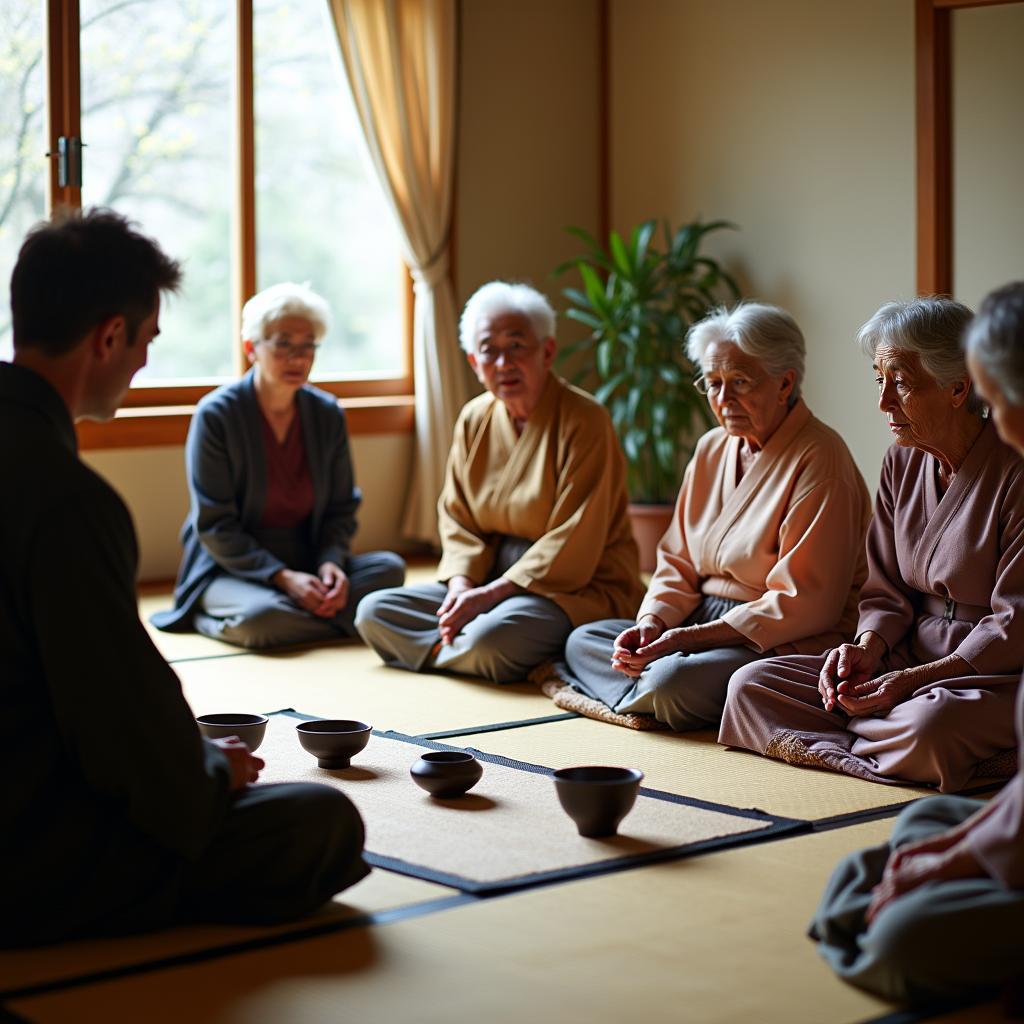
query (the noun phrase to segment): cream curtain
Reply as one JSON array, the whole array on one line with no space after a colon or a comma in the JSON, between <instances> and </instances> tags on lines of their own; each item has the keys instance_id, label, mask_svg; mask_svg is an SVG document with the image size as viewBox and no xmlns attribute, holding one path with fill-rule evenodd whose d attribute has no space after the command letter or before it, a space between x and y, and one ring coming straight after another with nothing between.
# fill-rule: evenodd
<instances>
[{"instance_id":1,"label":"cream curtain","mask_svg":"<svg viewBox=\"0 0 1024 1024\"><path fill-rule=\"evenodd\" d=\"M328 0L344 65L371 157L402 232L415 290L414 341L416 460L403 527L406 536L438 545L436 502L443 483L445 464L456 416L470 393L462 353L458 346L454 296L449 273L449 258L455 119L456 0Z\"/></svg>"}]
</instances>

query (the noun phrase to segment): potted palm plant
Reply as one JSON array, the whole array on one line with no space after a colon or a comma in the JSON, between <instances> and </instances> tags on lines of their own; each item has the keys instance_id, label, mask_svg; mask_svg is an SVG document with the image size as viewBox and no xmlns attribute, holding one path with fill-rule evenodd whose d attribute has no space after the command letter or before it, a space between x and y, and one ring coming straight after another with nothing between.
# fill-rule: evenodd
<instances>
[{"instance_id":1,"label":"potted palm plant","mask_svg":"<svg viewBox=\"0 0 1024 1024\"><path fill-rule=\"evenodd\" d=\"M697 437L715 422L705 400L694 385L695 368L687 361L683 346L687 329L718 304L740 298L736 281L715 260L700 254L700 246L708 233L736 226L726 221L692 222L674 230L665 222L663 248L655 240L656 223L652 219L636 227L627 239L613 230L606 248L580 228L567 229L586 246L585 254L556 268L556 275L575 267L582 278L582 287L563 290L571 305L565 315L591 329L588 336L563 348L560 359L573 359L580 367L572 377L575 383L591 383L595 397L608 409L627 460L634 533L641 548L642 569L653 570L656 545L669 522L681 475Z\"/></svg>"}]
</instances>

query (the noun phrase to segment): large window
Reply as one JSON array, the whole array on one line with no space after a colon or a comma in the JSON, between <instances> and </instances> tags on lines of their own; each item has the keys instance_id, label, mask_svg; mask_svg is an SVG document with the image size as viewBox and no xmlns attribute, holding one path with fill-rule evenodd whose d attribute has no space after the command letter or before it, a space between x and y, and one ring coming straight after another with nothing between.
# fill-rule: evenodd
<instances>
[{"instance_id":1,"label":"large window","mask_svg":"<svg viewBox=\"0 0 1024 1024\"><path fill-rule=\"evenodd\" d=\"M409 393L409 288L397 234L372 170L364 159L360 131L339 61L336 37L322 0L0 0L0 270L6 280L23 233L53 203L111 206L134 219L185 265L184 289L162 309L162 333L128 403L137 406L182 405L243 369L237 328L240 303L256 289L284 279L307 281L329 300L334 323L313 372L322 385L348 396ZM72 162L67 180L57 178L58 139L83 142L81 188ZM6 307L0 315L0 358L11 351Z\"/></svg>"}]
</instances>

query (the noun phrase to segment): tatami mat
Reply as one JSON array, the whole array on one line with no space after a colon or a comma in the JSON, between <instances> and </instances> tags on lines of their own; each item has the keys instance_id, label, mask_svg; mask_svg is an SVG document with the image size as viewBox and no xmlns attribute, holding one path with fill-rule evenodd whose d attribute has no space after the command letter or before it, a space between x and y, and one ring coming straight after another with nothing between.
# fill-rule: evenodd
<instances>
[{"instance_id":1,"label":"tatami mat","mask_svg":"<svg viewBox=\"0 0 1024 1024\"><path fill-rule=\"evenodd\" d=\"M73 1020L120 1021L142 1013L151 1024L186 1020L193 1024L279 1024L283 1021L318 1024L342 1020L371 1024L487 1021L496 1024L519 1021L618 1024L624 1020L654 1022L854 1024L886 1014L890 1006L838 981L803 934L832 865L848 850L882 840L891 822L869 823L464 905L435 914L371 929L360 929L204 964L13 1002L10 1009L41 1024Z\"/></svg>"},{"instance_id":2,"label":"tatami mat","mask_svg":"<svg viewBox=\"0 0 1024 1024\"><path fill-rule=\"evenodd\" d=\"M174 667L183 683L185 694L196 714L236 711L266 711L288 706L318 717L359 719L379 729L414 734L548 716L558 709L530 683L502 686L464 677L413 673L384 667L377 656L364 646L353 643L298 651L179 663Z\"/></svg>"},{"instance_id":3,"label":"tatami mat","mask_svg":"<svg viewBox=\"0 0 1024 1024\"><path fill-rule=\"evenodd\" d=\"M455 895L449 888L382 870L376 870L317 913L290 924L272 928L219 926L211 925L176 928L147 935L76 942L53 947L24 950L5 950L0 958L0 999L9 993L112 971L130 966L155 962L207 950L215 950L340 923L351 918L444 899Z\"/></svg>"},{"instance_id":4,"label":"tatami mat","mask_svg":"<svg viewBox=\"0 0 1024 1024\"><path fill-rule=\"evenodd\" d=\"M469 794L455 799L433 800L410 778L410 767L424 753L439 746L376 733L347 769L325 771L300 745L295 734L295 718L273 716L258 754L267 762L261 779L270 782L320 782L338 787L358 805L366 823L366 849L385 866L472 892L503 889L617 868L642 861L683 855L692 849L744 842L794 828L791 823L690 804L674 797L643 791L614 838L583 839L559 804L553 780L544 770L511 762L500 763L481 756L482 777Z\"/></svg>"},{"instance_id":5,"label":"tatami mat","mask_svg":"<svg viewBox=\"0 0 1024 1024\"><path fill-rule=\"evenodd\" d=\"M753 808L786 817L817 820L904 803L930 793L925 789L879 785L846 776L793 766L745 752L729 750L717 744L713 733L706 731L679 735L665 732L636 732L583 718L526 727L511 732L460 736L458 745L548 765L552 768L599 763L641 768L646 774L646 784L665 791L738 808Z\"/></svg>"}]
</instances>

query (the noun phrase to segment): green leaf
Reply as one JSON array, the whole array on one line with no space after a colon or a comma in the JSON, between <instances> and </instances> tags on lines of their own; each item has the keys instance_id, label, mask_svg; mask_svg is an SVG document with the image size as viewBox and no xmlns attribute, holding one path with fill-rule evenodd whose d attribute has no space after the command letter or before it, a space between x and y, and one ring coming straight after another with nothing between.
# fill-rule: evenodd
<instances>
[{"instance_id":1,"label":"green leaf","mask_svg":"<svg viewBox=\"0 0 1024 1024\"><path fill-rule=\"evenodd\" d=\"M610 248L616 269L624 278L628 279L632 277L633 273L633 267L625 245L620 235L614 231L610 231Z\"/></svg>"},{"instance_id":2,"label":"green leaf","mask_svg":"<svg viewBox=\"0 0 1024 1024\"><path fill-rule=\"evenodd\" d=\"M610 377L614 343L611 338L606 338L597 345L596 360L597 372L602 380L606 380Z\"/></svg>"},{"instance_id":3,"label":"green leaf","mask_svg":"<svg viewBox=\"0 0 1024 1024\"><path fill-rule=\"evenodd\" d=\"M603 383L594 393L594 398L603 405L606 405L610 396L625 378L625 374L619 373Z\"/></svg>"},{"instance_id":4,"label":"green leaf","mask_svg":"<svg viewBox=\"0 0 1024 1024\"><path fill-rule=\"evenodd\" d=\"M571 308L565 313L566 318L580 322L592 328L596 331L602 331L605 327L605 322L592 314L576 309Z\"/></svg>"}]
</instances>

